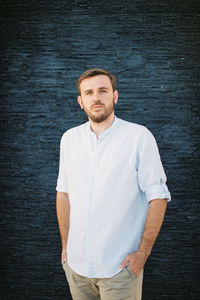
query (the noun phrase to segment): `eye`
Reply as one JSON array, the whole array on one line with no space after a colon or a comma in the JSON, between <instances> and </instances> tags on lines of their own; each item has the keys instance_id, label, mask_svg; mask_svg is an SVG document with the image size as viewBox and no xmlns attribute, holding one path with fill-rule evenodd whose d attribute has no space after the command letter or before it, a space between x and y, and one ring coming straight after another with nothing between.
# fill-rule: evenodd
<instances>
[{"instance_id":1,"label":"eye","mask_svg":"<svg viewBox=\"0 0 200 300\"><path fill-rule=\"evenodd\" d=\"M88 91L87 93L86 91L86 95L91 95L92 93L92 91Z\"/></svg>"}]
</instances>

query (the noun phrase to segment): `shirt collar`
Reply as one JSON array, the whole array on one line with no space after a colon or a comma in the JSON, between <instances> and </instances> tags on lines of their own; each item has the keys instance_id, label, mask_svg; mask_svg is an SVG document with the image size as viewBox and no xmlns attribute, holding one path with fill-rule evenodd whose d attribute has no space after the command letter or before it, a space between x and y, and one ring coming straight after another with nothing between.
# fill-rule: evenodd
<instances>
[{"instance_id":1,"label":"shirt collar","mask_svg":"<svg viewBox=\"0 0 200 300\"><path fill-rule=\"evenodd\" d=\"M99 140L100 140L105 137L108 133L114 130L114 129L118 124L118 119L115 115L114 118L114 119L111 125L106 129L100 133L99 132L98 139ZM96 138L96 134L92 131L90 126L90 122L88 120L87 124L88 122L88 129L90 133L91 136Z\"/></svg>"}]
</instances>

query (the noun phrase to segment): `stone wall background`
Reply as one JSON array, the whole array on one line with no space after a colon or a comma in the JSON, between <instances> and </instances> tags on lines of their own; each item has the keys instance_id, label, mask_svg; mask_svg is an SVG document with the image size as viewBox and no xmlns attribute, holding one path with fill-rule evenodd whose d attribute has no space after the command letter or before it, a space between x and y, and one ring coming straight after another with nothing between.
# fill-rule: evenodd
<instances>
[{"instance_id":1,"label":"stone wall background","mask_svg":"<svg viewBox=\"0 0 200 300\"><path fill-rule=\"evenodd\" d=\"M0 300L26 299L31 300L70 299L68 287L60 263L60 240L55 211L55 189L58 169L59 143L62 134L69 128L85 122L86 118L76 103L76 79L87 68L102 67L112 71L118 78L118 85L120 100L116 107L116 115L121 118L147 126L155 135L168 179L168 184L173 200L169 205L163 227L147 264L144 280L143 300L174 299L178 300L199 299L200 291L198 279L199 273L199 224L198 220L199 192L199 59L200 42L199 35L200 6L198 1L163 1L132 1L110 0L92 1L88 0L66 1L62 0L52 1L19 1L1 1L1 46L0 50L1 62L1 206Z\"/></svg>"}]
</instances>

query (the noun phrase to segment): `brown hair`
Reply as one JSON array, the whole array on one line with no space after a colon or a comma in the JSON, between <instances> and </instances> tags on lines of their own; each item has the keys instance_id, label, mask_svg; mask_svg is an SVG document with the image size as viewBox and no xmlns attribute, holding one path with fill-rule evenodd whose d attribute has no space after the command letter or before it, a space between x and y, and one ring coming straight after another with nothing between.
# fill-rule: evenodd
<instances>
[{"instance_id":1,"label":"brown hair","mask_svg":"<svg viewBox=\"0 0 200 300\"><path fill-rule=\"evenodd\" d=\"M104 69L94 68L95 69L90 69L85 71L85 72L81 74L77 81L77 87L79 94L81 94L80 87L81 82L85 79L88 78L93 77L99 75L104 75L108 76L110 80L112 85L113 91L116 89L117 78L110 72Z\"/></svg>"}]
</instances>

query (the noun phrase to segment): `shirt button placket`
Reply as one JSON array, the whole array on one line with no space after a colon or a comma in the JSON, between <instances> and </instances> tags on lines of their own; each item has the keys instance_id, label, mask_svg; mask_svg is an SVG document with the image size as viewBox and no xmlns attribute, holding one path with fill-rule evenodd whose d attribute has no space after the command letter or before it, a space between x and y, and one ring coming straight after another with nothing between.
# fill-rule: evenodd
<instances>
[{"instance_id":1,"label":"shirt button placket","mask_svg":"<svg viewBox=\"0 0 200 300\"><path fill-rule=\"evenodd\" d=\"M87 243L88 271L88 277L93 277L93 252L94 254L93 247L94 234L93 231L94 226L93 221L93 213L94 195L95 190L96 174L97 151L98 144L98 140L93 135L93 143L91 160L91 172L90 177L91 175L90 184L90 191L88 207L88 213L87 232Z\"/></svg>"}]
</instances>

